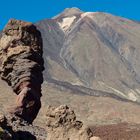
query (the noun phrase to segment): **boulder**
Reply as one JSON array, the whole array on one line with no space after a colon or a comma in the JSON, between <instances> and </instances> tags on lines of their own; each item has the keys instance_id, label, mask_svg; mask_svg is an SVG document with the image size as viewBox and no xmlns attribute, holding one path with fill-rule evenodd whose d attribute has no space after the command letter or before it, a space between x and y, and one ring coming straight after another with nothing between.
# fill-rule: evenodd
<instances>
[{"instance_id":1,"label":"boulder","mask_svg":"<svg viewBox=\"0 0 140 140\"><path fill-rule=\"evenodd\" d=\"M47 140L90 140L90 139L93 135L91 131L88 127L84 126L82 122L76 120L76 116L73 110L71 110L68 106L64 105L62 105L58 107L57 108L49 106L47 109L46 118L46 129L48 134L47 136Z\"/></svg>"}]
</instances>

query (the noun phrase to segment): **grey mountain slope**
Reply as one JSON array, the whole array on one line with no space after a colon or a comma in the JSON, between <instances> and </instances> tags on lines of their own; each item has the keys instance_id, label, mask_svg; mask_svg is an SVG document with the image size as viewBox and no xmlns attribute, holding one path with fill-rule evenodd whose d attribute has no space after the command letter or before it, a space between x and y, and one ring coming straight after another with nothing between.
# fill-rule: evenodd
<instances>
[{"instance_id":1,"label":"grey mountain slope","mask_svg":"<svg viewBox=\"0 0 140 140\"><path fill-rule=\"evenodd\" d=\"M97 12L93 13L85 13L78 10L72 9L67 9L61 14L52 19L41 21L36 24L42 34L44 42L44 51L45 65L46 69L44 79L52 81L57 81L56 83L66 83L72 86L79 87L86 93L89 94L85 88L92 90L95 94L95 91L100 91L98 95L102 96L104 92L108 96L115 96L124 99L132 101L140 102L140 55L140 24L130 20L104 13ZM65 84L61 85L65 87Z\"/></svg>"},{"instance_id":2,"label":"grey mountain slope","mask_svg":"<svg viewBox=\"0 0 140 140\"><path fill-rule=\"evenodd\" d=\"M54 21L56 20L47 20L41 21L35 25L38 27L42 34L43 39L44 51L43 50L44 54L44 58L45 64L44 62L45 68L46 68L44 72L45 78L49 76L48 74L48 70L49 64L47 59L49 58L54 61L59 63L60 65L60 59L59 55L62 45L63 47L64 38L64 34L61 29L60 31L58 24Z\"/></svg>"}]
</instances>

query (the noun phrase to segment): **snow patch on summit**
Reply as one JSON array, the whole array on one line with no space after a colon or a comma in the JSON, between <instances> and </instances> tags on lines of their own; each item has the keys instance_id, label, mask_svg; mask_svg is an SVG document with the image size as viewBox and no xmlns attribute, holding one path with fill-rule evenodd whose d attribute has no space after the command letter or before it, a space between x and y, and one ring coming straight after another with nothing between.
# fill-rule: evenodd
<instances>
[{"instance_id":1,"label":"snow patch on summit","mask_svg":"<svg viewBox=\"0 0 140 140\"><path fill-rule=\"evenodd\" d=\"M58 22L59 25L61 29L65 32L68 30L76 18L76 16L71 16L73 17L67 17L62 19L62 22Z\"/></svg>"},{"instance_id":2,"label":"snow patch on summit","mask_svg":"<svg viewBox=\"0 0 140 140\"><path fill-rule=\"evenodd\" d=\"M97 13L95 12L86 12L82 14L81 13L81 18L83 18L87 16L88 17L93 18L94 13Z\"/></svg>"}]
</instances>

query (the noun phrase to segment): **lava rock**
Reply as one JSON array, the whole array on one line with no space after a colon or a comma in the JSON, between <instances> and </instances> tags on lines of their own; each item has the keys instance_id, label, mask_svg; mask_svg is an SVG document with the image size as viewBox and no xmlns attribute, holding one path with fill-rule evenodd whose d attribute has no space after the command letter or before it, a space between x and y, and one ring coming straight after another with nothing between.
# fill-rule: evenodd
<instances>
[{"instance_id":1,"label":"lava rock","mask_svg":"<svg viewBox=\"0 0 140 140\"><path fill-rule=\"evenodd\" d=\"M32 23L19 20L11 19L6 26L3 31L2 34L0 41L0 72L1 78L7 82L9 86L11 86L13 90L17 95L16 104L16 106L11 112L22 118L30 123L34 122L33 121L36 117L41 106L40 98L41 96L41 85L43 81L43 79L42 72L44 68L43 64L44 64L42 56L42 38L40 33L37 29Z\"/></svg>"},{"instance_id":2,"label":"lava rock","mask_svg":"<svg viewBox=\"0 0 140 140\"><path fill-rule=\"evenodd\" d=\"M62 105L58 107L57 108L49 106L47 109L46 118L46 129L48 134L47 139L48 140L82 140L90 140L90 137L91 139L93 135L90 129L89 128L84 126L82 122L76 120L76 116L73 110L71 110L68 106L64 105Z\"/></svg>"}]
</instances>

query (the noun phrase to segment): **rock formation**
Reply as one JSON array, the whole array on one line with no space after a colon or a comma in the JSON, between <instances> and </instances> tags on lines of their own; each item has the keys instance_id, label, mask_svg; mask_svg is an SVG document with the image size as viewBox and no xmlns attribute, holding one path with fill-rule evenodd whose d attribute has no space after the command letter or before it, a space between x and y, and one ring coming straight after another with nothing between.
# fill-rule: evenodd
<instances>
[{"instance_id":1,"label":"rock formation","mask_svg":"<svg viewBox=\"0 0 140 140\"><path fill-rule=\"evenodd\" d=\"M43 81L42 70L43 72L44 66L43 68L42 47L42 40L41 35L40 33L32 23L11 19L3 30L1 39L0 40L0 70L1 78L7 82L9 86L11 86L13 90L16 94L17 96L16 103L16 107L13 108L11 112L27 121L27 122L32 123L33 121L36 117L41 106L40 98L41 96L41 85Z\"/></svg>"},{"instance_id":2,"label":"rock formation","mask_svg":"<svg viewBox=\"0 0 140 140\"><path fill-rule=\"evenodd\" d=\"M93 135L90 129L85 127L82 122L76 120L76 116L73 110L72 110L67 106L63 105L56 108L54 107L48 107L46 117L46 129L48 134L47 136L47 140L92 140L92 137Z\"/></svg>"},{"instance_id":3,"label":"rock formation","mask_svg":"<svg viewBox=\"0 0 140 140\"><path fill-rule=\"evenodd\" d=\"M41 128L36 126L30 125L25 121L18 117L13 115L9 115L9 114L4 115L0 113L0 140L46 140L47 136L47 131L46 133L45 129Z\"/></svg>"},{"instance_id":4,"label":"rock formation","mask_svg":"<svg viewBox=\"0 0 140 140\"><path fill-rule=\"evenodd\" d=\"M64 105L61 105L61 106L54 108L56 107L50 107L50 105L47 109L46 120L46 130L43 128L36 126L31 125L19 117L14 115L8 114L3 115L2 111L1 113L0 111L0 140L97 140L98 137L93 137L93 135L90 129L89 128L84 126L82 122L76 120L76 116L73 110L71 110L68 106Z\"/></svg>"}]
</instances>

